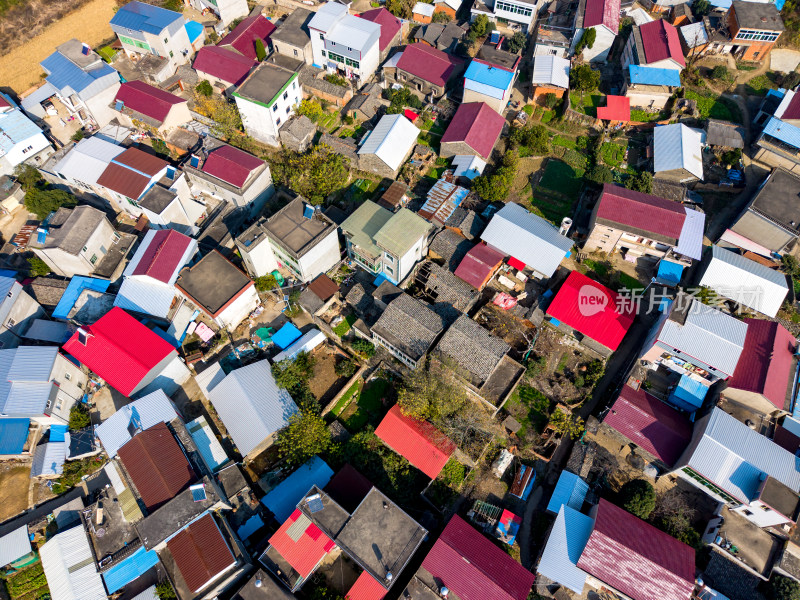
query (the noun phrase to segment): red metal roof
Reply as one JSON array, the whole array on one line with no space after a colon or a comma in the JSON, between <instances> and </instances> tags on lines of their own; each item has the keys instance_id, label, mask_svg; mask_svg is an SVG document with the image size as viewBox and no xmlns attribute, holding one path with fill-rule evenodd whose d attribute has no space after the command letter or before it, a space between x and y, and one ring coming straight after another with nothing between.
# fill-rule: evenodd
<instances>
[{"instance_id":1,"label":"red metal roof","mask_svg":"<svg viewBox=\"0 0 800 600\"><path fill-rule=\"evenodd\" d=\"M597 107L597 117L600 119L614 121L623 121L627 122L631 120L630 102L630 98L623 96L613 96L611 95L606 97L607 103L606 107Z\"/></svg>"},{"instance_id":2,"label":"red metal roof","mask_svg":"<svg viewBox=\"0 0 800 600\"><path fill-rule=\"evenodd\" d=\"M113 162L126 166L143 174L152 177L157 174L168 165L167 161L139 149L131 147L127 149L113 159Z\"/></svg>"},{"instance_id":3,"label":"red metal roof","mask_svg":"<svg viewBox=\"0 0 800 600\"><path fill-rule=\"evenodd\" d=\"M11 107L12 105L4 96L0 95L0 108L4 108Z\"/></svg>"},{"instance_id":4,"label":"red metal roof","mask_svg":"<svg viewBox=\"0 0 800 600\"><path fill-rule=\"evenodd\" d=\"M228 145L222 145L210 151L201 169L204 173L208 174L239 188L243 187L252 172L265 164L263 161L244 151Z\"/></svg>"},{"instance_id":5,"label":"red metal roof","mask_svg":"<svg viewBox=\"0 0 800 600\"><path fill-rule=\"evenodd\" d=\"M649 64L670 58L685 66L685 61L677 30L674 26L662 19L640 25L639 30L644 48L645 62L640 60L641 64Z\"/></svg>"},{"instance_id":6,"label":"red metal roof","mask_svg":"<svg viewBox=\"0 0 800 600\"><path fill-rule=\"evenodd\" d=\"M188 587L193 592L198 592L212 579L234 565L236 561L211 514L207 514L182 530L167 542L167 546L175 561L176 565Z\"/></svg>"},{"instance_id":7,"label":"red metal roof","mask_svg":"<svg viewBox=\"0 0 800 600\"><path fill-rule=\"evenodd\" d=\"M605 184L599 202L599 206L597 210L597 218L605 219L622 226L621 228L629 227L656 234L678 241L686 218L686 213L684 207L676 202L648 194L632 190L611 184Z\"/></svg>"},{"instance_id":8,"label":"red metal roof","mask_svg":"<svg viewBox=\"0 0 800 600\"><path fill-rule=\"evenodd\" d=\"M787 390L792 374L793 357L797 343L791 333L778 323L760 319L747 318L743 320L748 326L742 353L732 376L728 383L728 387L761 394L779 409L784 410Z\"/></svg>"},{"instance_id":9,"label":"red metal roof","mask_svg":"<svg viewBox=\"0 0 800 600\"><path fill-rule=\"evenodd\" d=\"M178 354L174 347L122 309L118 307L114 307L94 324L83 328L89 335L85 346L81 341L77 332L65 343L64 349L104 380L112 387L124 395L129 396L146 376L163 360L172 353Z\"/></svg>"},{"instance_id":10,"label":"red metal roof","mask_svg":"<svg viewBox=\"0 0 800 600\"><path fill-rule=\"evenodd\" d=\"M122 83L114 100L124 102L125 107L151 118L161 123L166 119L172 106L187 102L186 100L136 79L136 81Z\"/></svg>"},{"instance_id":11,"label":"red metal roof","mask_svg":"<svg viewBox=\"0 0 800 600\"><path fill-rule=\"evenodd\" d=\"M269 37L276 28L271 22L259 13L258 15L248 17L242 20L231 33L227 35L219 42L219 46L231 46L236 50L245 56L253 60L257 60L255 48L255 40L260 39L264 42L265 48L269 45Z\"/></svg>"},{"instance_id":12,"label":"red metal roof","mask_svg":"<svg viewBox=\"0 0 800 600\"><path fill-rule=\"evenodd\" d=\"M114 163L110 163L97 180L98 184L133 200L138 199L145 191L150 182L150 178L125 167Z\"/></svg>"},{"instance_id":13,"label":"red metal roof","mask_svg":"<svg viewBox=\"0 0 800 600\"><path fill-rule=\"evenodd\" d=\"M441 432L428 422L419 420L403 415L399 405L395 405L387 414L376 429L375 434L391 448L432 479L436 478L455 450L457 446Z\"/></svg>"},{"instance_id":14,"label":"red metal roof","mask_svg":"<svg viewBox=\"0 0 800 600\"><path fill-rule=\"evenodd\" d=\"M555 296L547 310L548 315L612 350L616 350L633 322L635 314L632 307L618 305L619 298L616 293L577 271L572 271Z\"/></svg>"},{"instance_id":15,"label":"red metal roof","mask_svg":"<svg viewBox=\"0 0 800 600\"><path fill-rule=\"evenodd\" d=\"M694 589L695 553L692 548L602 498L599 503L594 528L576 566L635 600L689 600Z\"/></svg>"},{"instance_id":16,"label":"red metal roof","mask_svg":"<svg viewBox=\"0 0 800 600\"><path fill-rule=\"evenodd\" d=\"M367 572L363 571L359 577L347 593L344 600L382 600L387 591L384 587Z\"/></svg>"},{"instance_id":17,"label":"red metal roof","mask_svg":"<svg viewBox=\"0 0 800 600\"><path fill-rule=\"evenodd\" d=\"M783 113L780 117L782 119L800 119L800 93L794 93L792 98Z\"/></svg>"},{"instance_id":18,"label":"red metal roof","mask_svg":"<svg viewBox=\"0 0 800 600\"><path fill-rule=\"evenodd\" d=\"M505 125L505 119L485 103L481 102L473 102L460 105L441 140L442 143L451 142L464 142L484 159L488 159Z\"/></svg>"},{"instance_id":19,"label":"red metal roof","mask_svg":"<svg viewBox=\"0 0 800 600\"><path fill-rule=\"evenodd\" d=\"M327 536L300 511L296 509L269 540L269 544L277 550L280 554L298 573L301 577L306 578L311 574L322 559L336 545ZM288 530L299 517L308 522L306 528L296 541L288 534Z\"/></svg>"},{"instance_id":20,"label":"red metal roof","mask_svg":"<svg viewBox=\"0 0 800 600\"><path fill-rule=\"evenodd\" d=\"M464 61L421 42L406 45L401 57L397 64L397 68L401 69L423 80L436 85L444 86L457 66Z\"/></svg>"},{"instance_id":21,"label":"red metal roof","mask_svg":"<svg viewBox=\"0 0 800 600\"><path fill-rule=\"evenodd\" d=\"M497 250L485 244L478 244L469 250L456 269L454 274L477 289L482 289L497 269L502 263L504 259L504 255Z\"/></svg>"},{"instance_id":22,"label":"red metal roof","mask_svg":"<svg viewBox=\"0 0 800 600\"><path fill-rule=\"evenodd\" d=\"M169 283L178 268L183 267L180 263L186 250L193 240L185 235L171 229L157 230L145 249L141 259L134 270L132 275L146 275L164 283Z\"/></svg>"},{"instance_id":23,"label":"red metal roof","mask_svg":"<svg viewBox=\"0 0 800 600\"><path fill-rule=\"evenodd\" d=\"M534 581L534 575L518 563L460 517L454 515L422 563L422 567L451 591L461 600L526 600Z\"/></svg>"},{"instance_id":24,"label":"red metal roof","mask_svg":"<svg viewBox=\"0 0 800 600\"><path fill-rule=\"evenodd\" d=\"M196 480L196 476L175 437L165 423L161 422L135 435L118 450L118 455L141 497L147 509L151 512L178 494Z\"/></svg>"},{"instance_id":25,"label":"red metal roof","mask_svg":"<svg viewBox=\"0 0 800 600\"><path fill-rule=\"evenodd\" d=\"M687 416L642 390L636 390L626 385L604 419L605 423L642 448L669 466L674 465L691 440L692 434L692 425Z\"/></svg>"},{"instance_id":26,"label":"red metal roof","mask_svg":"<svg viewBox=\"0 0 800 600\"><path fill-rule=\"evenodd\" d=\"M379 42L379 48L382 53L387 48L395 36L400 30L402 24L401 21L384 8L379 8L360 13L359 17L372 22L379 24L381 28Z\"/></svg>"},{"instance_id":27,"label":"red metal roof","mask_svg":"<svg viewBox=\"0 0 800 600\"><path fill-rule=\"evenodd\" d=\"M619 29L620 15L620 8L621 4L620 0L587 0L584 13L583 26L585 28L593 27L601 24L606 26L612 33L616 35Z\"/></svg>"},{"instance_id":28,"label":"red metal roof","mask_svg":"<svg viewBox=\"0 0 800 600\"><path fill-rule=\"evenodd\" d=\"M252 68L257 65L256 61L228 48L217 46L204 46L197 53L192 67L197 71L211 75L224 82L239 85L247 76Z\"/></svg>"}]
</instances>

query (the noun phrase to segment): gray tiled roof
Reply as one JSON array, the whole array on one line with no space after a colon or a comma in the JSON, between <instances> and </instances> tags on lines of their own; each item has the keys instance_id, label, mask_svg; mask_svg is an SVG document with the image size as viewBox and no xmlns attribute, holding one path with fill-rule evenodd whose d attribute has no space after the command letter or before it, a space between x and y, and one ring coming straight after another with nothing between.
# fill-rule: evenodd
<instances>
[{"instance_id":1,"label":"gray tiled roof","mask_svg":"<svg viewBox=\"0 0 800 600\"><path fill-rule=\"evenodd\" d=\"M486 225L485 221L474 211L458 206L452 213L445 223L446 226L457 228L469 239L475 240L479 237Z\"/></svg>"},{"instance_id":2,"label":"gray tiled roof","mask_svg":"<svg viewBox=\"0 0 800 600\"><path fill-rule=\"evenodd\" d=\"M441 257L444 261L445 267L452 271L457 268L461 261L474 244L454 231L449 229L444 229L436 235L430 244L429 248L431 252Z\"/></svg>"},{"instance_id":3,"label":"gray tiled roof","mask_svg":"<svg viewBox=\"0 0 800 600\"><path fill-rule=\"evenodd\" d=\"M391 302L373 327L374 332L402 350L406 354L416 360L424 355L444 328L443 319L425 304L407 294L403 294Z\"/></svg>"},{"instance_id":4,"label":"gray tiled roof","mask_svg":"<svg viewBox=\"0 0 800 600\"><path fill-rule=\"evenodd\" d=\"M477 379L477 383L481 383L487 380L492 373L498 363L510 349L510 345L481 326L476 322L465 315L461 315L446 332L437 347L442 354L451 359Z\"/></svg>"},{"instance_id":5,"label":"gray tiled roof","mask_svg":"<svg viewBox=\"0 0 800 600\"><path fill-rule=\"evenodd\" d=\"M473 303L479 297L480 292L451 272L435 263L428 261L430 268L430 273L426 287L428 290L436 292L436 303L445 303L462 312L468 310Z\"/></svg>"}]
</instances>

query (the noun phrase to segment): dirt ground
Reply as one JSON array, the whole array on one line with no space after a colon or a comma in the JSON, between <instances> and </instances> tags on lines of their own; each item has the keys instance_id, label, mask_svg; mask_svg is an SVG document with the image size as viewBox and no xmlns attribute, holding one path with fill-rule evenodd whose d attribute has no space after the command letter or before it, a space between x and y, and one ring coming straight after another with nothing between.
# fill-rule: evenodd
<instances>
[{"instance_id":1,"label":"dirt ground","mask_svg":"<svg viewBox=\"0 0 800 600\"><path fill-rule=\"evenodd\" d=\"M19 95L39 82L42 71L39 63L53 52L56 46L75 37L93 46L111 38L113 34L108 23L113 16L116 5L115 0L90 0L86 4L45 28L43 32L23 44L0 56L0 88L10 87ZM16 31L16 35L24 35ZM30 28L25 29L30 32Z\"/></svg>"},{"instance_id":2,"label":"dirt ground","mask_svg":"<svg viewBox=\"0 0 800 600\"><path fill-rule=\"evenodd\" d=\"M502 338L518 352L524 352L528 346L528 341L524 334L532 338L534 330L524 324L508 312L500 309L491 304L486 304L478 313L474 318L477 322L490 330L496 335Z\"/></svg>"},{"instance_id":3,"label":"dirt ground","mask_svg":"<svg viewBox=\"0 0 800 600\"><path fill-rule=\"evenodd\" d=\"M31 465L13 461L0 463L0 521L3 521L23 511L28 508L28 494Z\"/></svg>"},{"instance_id":4,"label":"dirt ground","mask_svg":"<svg viewBox=\"0 0 800 600\"><path fill-rule=\"evenodd\" d=\"M346 383L347 379L339 376L334 371L337 360L338 352L326 346L314 354L316 361L314 367L314 374L309 382L309 386L313 395L317 398L321 406L325 406L340 390L342 386Z\"/></svg>"}]
</instances>

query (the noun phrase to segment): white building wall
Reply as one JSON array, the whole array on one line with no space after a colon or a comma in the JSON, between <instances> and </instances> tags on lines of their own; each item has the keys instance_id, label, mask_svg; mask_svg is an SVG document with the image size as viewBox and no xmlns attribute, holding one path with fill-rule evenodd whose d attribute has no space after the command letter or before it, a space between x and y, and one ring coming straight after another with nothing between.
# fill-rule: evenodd
<instances>
[{"instance_id":1,"label":"white building wall","mask_svg":"<svg viewBox=\"0 0 800 600\"><path fill-rule=\"evenodd\" d=\"M324 239L320 241L308 252L300 258L299 262L302 274L302 278L304 282L308 282L312 280L320 274L326 272L339 262L340 258L340 249L337 230L333 229Z\"/></svg>"},{"instance_id":2,"label":"white building wall","mask_svg":"<svg viewBox=\"0 0 800 600\"><path fill-rule=\"evenodd\" d=\"M221 327L233 331L255 308L259 302L259 296L254 284L251 283L248 288L214 319L217 324Z\"/></svg>"},{"instance_id":3,"label":"white building wall","mask_svg":"<svg viewBox=\"0 0 800 600\"><path fill-rule=\"evenodd\" d=\"M250 208L251 218L254 217L262 211L266 203L275 193L275 188L268 163L264 169L244 192L242 196L243 206L247 206Z\"/></svg>"},{"instance_id":4,"label":"white building wall","mask_svg":"<svg viewBox=\"0 0 800 600\"><path fill-rule=\"evenodd\" d=\"M50 146L50 144L46 137L40 132L18 143L5 154L0 161L0 175L12 175L16 166L35 156L41 151Z\"/></svg>"},{"instance_id":5,"label":"white building wall","mask_svg":"<svg viewBox=\"0 0 800 600\"><path fill-rule=\"evenodd\" d=\"M175 360L180 360L176 351L172 351L149 372L131 392L130 397L132 398L138 395L145 395L154 389L150 384L154 383L168 366ZM173 392L167 392L168 386L171 381L174 385L174 380L168 377L166 378L162 377L162 382L156 383L156 388L164 389L168 396Z\"/></svg>"},{"instance_id":6,"label":"white building wall","mask_svg":"<svg viewBox=\"0 0 800 600\"><path fill-rule=\"evenodd\" d=\"M251 101L234 96L237 108L241 116L243 125L247 134L257 140L272 146L279 147L278 132L279 127L276 123L275 111L269 108ZM280 112L280 106L277 111Z\"/></svg>"},{"instance_id":7,"label":"white building wall","mask_svg":"<svg viewBox=\"0 0 800 600\"><path fill-rule=\"evenodd\" d=\"M754 500L749 506L743 504L731 511L739 514L752 522L759 527L779 526L785 523L790 523L791 521L779 513L773 510L758 500Z\"/></svg>"},{"instance_id":8,"label":"white building wall","mask_svg":"<svg viewBox=\"0 0 800 600\"><path fill-rule=\"evenodd\" d=\"M516 2L513 0L500 0L501 2L513 5L523 11L530 11L531 15L525 15L503 9L498 4L497 0L494 3L494 14L496 18L502 18L522 26L523 31L527 33L536 17L538 4L536 6L522 2Z\"/></svg>"},{"instance_id":9,"label":"white building wall","mask_svg":"<svg viewBox=\"0 0 800 600\"><path fill-rule=\"evenodd\" d=\"M118 82L85 101L86 108L90 112L100 128L104 127L118 114L113 107L115 98L121 84Z\"/></svg>"},{"instance_id":10,"label":"white building wall","mask_svg":"<svg viewBox=\"0 0 800 600\"><path fill-rule=\"evenodd\" d=\"M590 62L605 62L612 45L616 37L616 32L613 32L604 25L599 25L592 28L596 30L596 39L592 48L584 47L582 54L583 60ZM574 53L576 47L586 29L580 29L576 31L569 53Z\"/></svg>"},{"instance_id":11,"label":"white building wall","mask_svg":"<svg viewBox=\"0 0 800 600\"><path fill-rule=\"evenodd\" d=\"M397 282L401 282L410 272L418 261L422 259L427 253L427 237L423 238L420 238L404 256L399 259L399 273L397 278ZM386 259L384 256L384 262Z\"/></svg>"},{"instance_id":12,"label":"white building wall","mask_svg":"<svg viewBox=\"0 0 800 600\"><path fill-rule=\"evenodd\" d=\"M240 250L246 269L251 277L255 278L263 276L277 269L278 265L275 255L268 240L264 239L254 247L244 249L243 246L237 243L237 246Z\"/></svg>"},{"instance_id":13,"label":"white building wall","mask_svg":"<svg viewBox=\"0 0 800 600\"><path fill-rule=\"evenodd\" d=\"M0 348L4 349L15 348L19 346L20 336L26 332L33 320L46 316L45 311L36 300L24 291L20 283L15 282L6 298L0 304Z\"/></svg>"}]
</instances>

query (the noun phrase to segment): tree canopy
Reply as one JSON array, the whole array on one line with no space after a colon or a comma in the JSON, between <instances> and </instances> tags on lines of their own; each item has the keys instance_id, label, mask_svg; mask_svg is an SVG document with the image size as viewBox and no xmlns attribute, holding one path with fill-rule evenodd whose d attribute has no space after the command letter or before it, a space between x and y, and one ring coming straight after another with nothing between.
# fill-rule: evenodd
<instances>
[{"instance_id":1,"label":"tree canopy","mask_svg":"<svg viewBox=\"0 0 800 600\"><path fill-rule=\"evenodd\" d=\"M788 577L781 575L774 575L770 580L768 586L768 596L770 600L800 600L800 583Z\"/></svg>"},{"instance_id":2,"label":"tree canopy","mask_svg":"<svg viewBox=\"0 0 800 600\"><path fill-rule=\"evenodd\" d=\"M343 156L334 152L332 148L324 144L318 144L303 153L288 151L281 154L279 159L271 165L273 170L273 176L278 182L302 195L315 205L323 204L327 196L340 189L346 184L349 178L349 160Z\"/></svg>"},{"instance_id":3,"label":"tree canopy","mask_svg":"<svg viewBox=\"0 0 800 600\"><path fill-rule=\"evenodd\" d=\"M314 455L325 452L331 444L331 435L322 416L311 410L303 410L290 417L288 426L279 432L276 441L277 448L281 456L285 458L290 465L298 466L303 464Z\"/></svg>"},{"instance_id":4,"label":"tree canopy","mask_svg":"<svg viewBox=\"0 0 800 600\"><path fill-rule=\"evenodd\" d=\"M495 171L489 175L485 174L478 177L473 181L473 190L481 197L490 201L502 201L506 199L517 172L518 158L517 154L512 151L508 151L504 155Z\"/></svg>"},{"instance_id":5,"label":"tree canopy","mask_svg":"<svg viewBox=\"0 0 800 600\"><path fill-rule=\"evenodd\" d=\"M600 83L600 73L592 68L587 64L579 64L572 68L570 72L570 84L571 88L581 92L590 91L597 89Z\"/></svg>"},{"instance_id":6,"label":"tree canopy","mask_svg":"<svg viewBox=\"0 0 800 600\"><path fill-rule=\"evenodd\" d=\"M580 54L585 47L591 49L593 45L596 40L596 30L593 26L589 28L585 29L583 34L577 45L575 50L576 54Z\"/></svg>"},{"instance_id":7,"label":"tree canopy","mask_svg":"<svg viewBox=\"0 0 800 600\"><path fill-rule=\"evenodd\" d=\"M51 189L40 187L33 187L26 192L24 203L27 209L31 212L36 214L39 219L45 219L49 213L57 210L61 207L74 207L77 203L77 199L73 195L66 191L59 189Z\"/></svg>"},{"instance_id":8,"label":"tree canopy","mask_svg":"<svg viewBox=\"0 0 800 600\"><path fill-rule=\"evenodd\" d=\"M652 193L653 178L652 174L646 171L639 171L638 173L629 177L625 182L625 186L629 189L645 193Z\"/></svg>"},{"instance_id":9,"label":"tree canopy","mask_svg":"<svg viewBox=\"0 0 800 600\"><path fill-rule=\"evenodd\" d=\"M653 485L643 479L636 479L629 481L623 485L619 493L619 498L621 506L627 511L645 521L653 511L656 505L656 494Z\"/></svg>"}]
</instances>

